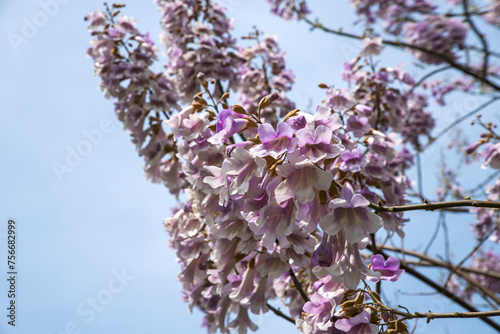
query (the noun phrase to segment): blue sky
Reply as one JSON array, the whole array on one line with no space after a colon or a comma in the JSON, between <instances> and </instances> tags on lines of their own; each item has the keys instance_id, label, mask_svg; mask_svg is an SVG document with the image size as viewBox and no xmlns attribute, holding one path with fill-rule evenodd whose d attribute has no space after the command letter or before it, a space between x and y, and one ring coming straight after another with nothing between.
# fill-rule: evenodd
<instances>
[{"instance_id":1,"label":"blue sky","mask_svg":"<svg viewBox=\"0 0 500 334\"><path fill-rule=\"evenodd\" d=\"M0 61L2 72L0 79L0 150L2 157L0 179L0 275L0 309L5 310L7 287L5 283L6 227L8 218L14 218L18 227L18 309L17 326L12 328L6 324L4 311L0 311L0 333L95 333L203 333L200 314L188 315L186 304L180 302L180 285L176 280L178 269L173 251L168 248L162 222L168 215L176 200L161 186L149 183L143 175L142 162L114 114L111 101L105 99L97 88L99 80L92 75L92 63L84 54L90 40L83 17L87 12L102 8L102 1L61 0L56 8L43 5L54 1L23 1L3 0L0 4ZM352 42L317 33L311 34L304 25L294 22L285 22L270 15L264 1L226 0L230 15L236 18L236 36L243 35L256 24L267 33L279 35L282 48L289 53L288 63L298 77L292 96L304 110L311 99L316 106L324 96L316 83L341 84L339 76L341 62L349 60L356 52L357 45ZM159 14L153 1L128 1L124 13L137 18L139 29L159 35ZM353 20L349 6L315 5L315 12L331 20L333 27L348 27ZM268 315L253 318L261 327L261 333L293 331L294 327ZM51 14L21 45L12 44L13 34L22 35L27 21L43 18L43 8ZM449 303L433 296L429 299L415 298L404 305L420 308L449 308ZM87 153L66 173L58 175L53 167L59 163L64 164L70 152L80 149ZM426 327L422 333L441 333L444 329L455 330L476 322L464 321L457 324L444 322ZM398 289L416 291L419 285L409 278L388 291L396 297ZM96 139L90 147L85 145L87 133L94 133ZM389 51L387 61L399 60L400 54ZM459 238L465 229L461 229L454 237ZM421 230L421 226L413 226L414 231ZM95 300L103 302L94 307Z\"/></svg>"}]
</instances>

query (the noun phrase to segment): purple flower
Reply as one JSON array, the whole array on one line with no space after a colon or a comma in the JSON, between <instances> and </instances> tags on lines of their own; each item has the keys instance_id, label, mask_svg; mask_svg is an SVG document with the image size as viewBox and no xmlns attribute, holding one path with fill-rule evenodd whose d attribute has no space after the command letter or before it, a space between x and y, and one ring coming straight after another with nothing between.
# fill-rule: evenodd
<instances>
[{"instance_id":1,"label":"purple flower","mask_svg":"<svg viewBox=\"0 0 500 334\"><path fill-rule=\"evenodd\" d=\"M376 38L367 38L363 39L363 41L364 47L360 53L360 56L367 57L369 57L380 54L383 48L382 42L382 38L378 37L374 37Z\"/></svg>"},{"instance_id":2,"label":"purple flower","mask_svg":"<svg viewBox=\"0 0 500 334\"><path fill-rule=\"evenodd\" d=\"M319 128L319 125L323 125L330 129L330 130L334 131L342 127L342 122L339 117L336 113L332 113L332 109L324 106L319 106L315 115L314 116L314 126Z\"/></svg>"},{"instance_id":3,"label":"purple flower","mask_svg":"<svg viewBox=\"0 0 500 334\"><path fill-rule=\"evenodd\" d=\"M319 125L314 131L309 128L304 128L297 131L298 144L300 148L300 153L304 156L308 157L313 163L316 163L322 159L334 158L344 149L343 145L332 144L332 137L338 142L341 140L332 135L332 130L323 125Z\"/></svg>"},{"instance_id":4,"label":"purple flower","mask_svg":"<svg viewBox=\"0 0 500 334\"><path fill-rule=\"evenodd\" d=\"M365 309L359 314L353 317L340 319L335 322L335 328L344 332L350 333L355 334L353 333L362 334L374 334L378 333L378 326L370 323L371 313L370 309Z\"/></svg>"},{"instance_id":5,"label":"purple flower","mask_svg":"<svg viewBox=\"0 0 500 334\"><path fill-rule=\"evenodd\" d=\"M482 169L486 169L488 165L492 168L495 169L500 169L500 143L495 144L497 145L490 144L486 146L485 152L486 158L484 162L481 166Z\"/></svg>"},{"instance_id":6,"label":"purple flower","mask_svg":"<svg viewBox=\"0 0 500 334\"><path fill-rule=\"evenodd\" d=\"M354 101L352 101L350 93L346 89L338 90L340 89L335 90L331 88L326 92L328 99L325 104L330 107L334 110L338 111L339 110L343 110L348 109L354 106Z\"/></svg>"},{"instance_id":7,"label":"purple flower","mask_svg":"<svg viewBox=\"0 0 500 334\"><path fill-rule=\"evenodd\" d=\"M325 234L335 235L342 229L345 233L347 242L351 244L361 241L367 234L376 232L383 226L383 219L371 211L368 207L370 203L363 195L354 193L352 186L346 182L342 189L340 197L332 200L329 204L329 208L334 210L321 220L320 225Z\"/></svg>"},{"instance_id":8,"label":"purple flower","mask_svg":"<svg viewBox=\"0 0 500 334\"><path fill-rule=\"evenodd\" d=\"M253 147L250 152L257 156L262 157L269 155L275 158L284 153L294 151L297 144L297 139L293 138L293 130L290 124L281 122L278 122L276 132L271 124L266 123L259 125L258 130L259 137L263 143Z\"/></svg>"},{"instance_id":9,"label":"purple flower","mask_svg":"<svg viewBox=\"0 0 500 334\"><path fill-rule=\"evenodd\" d=\"M342 152L340 155L343 161L340 166L340 169L345 172L345 171L358 172L367 165L367 160L363 155L361 149L356 148L349 151L347 150Z\"/></svg>"},{"instance_id":10,"label":"purple flower","mask_svg":"<svg viewBox=\"0 0 500 334\"><path fill-rule=\"evenodd\" d=\"M358 118L356 115L352 115L354 116L349 117L347 124L346 130L348 131L352 131L352 132L354 136L359 138L360 137L365 133L369 131L371 127L369 123L368 122L368 118L364 117L362 117Z\"/></svg>"},{"instance_id":11,"label":"purple flower","mask_svg":"<svg viewBox=\"0 0 500 334\"><path fill-rule=\"evenodd\" d=\"M225 160L222 165L222 173L227 177L235 177L229 184L229 195L240 194L245 194L248 190L250 185L250 181L255 178L261 178L264 173L266 163L264 159L252 156L248 151L238 146L233 152L231 157Z\"/></svg>"},{"instance_id":12,"label":"purple flower","mask_svg":"<svg viewBox=\"0 0 500 334\"><path fill-rule=\"evenodd\" d=\"M235 118L235 116L242 117L230 109L224 109L219 113L216 125L216 134L215 134L207 140L211 143L215 145L223 142L232 136L236 133L242 130L246 127L247 122L243 119L239 118Z\"/></svg>"},{"instance_id":13,"label":"purple flower","mask_svg":"<svg viewBox=\"0 0 500 334\"><path fill-rule=\"evenodd\" d=\"M339 256L339 247L342 253L343 248L337 246L338 242L337 237L329 235L325 233L322 237L320 244L316 248L312 255L311 260L313 266L327 267L331 266L334 260L338 260Z\"/></svg>"},{"instance_id":14,"label":"purple flower","mask_svg":"<svg viewBox=\"0 0 500 334\"><path fill-rule=\"evenodd\" d=\"M316 195L314 188L324 190L328 190L331 184L333 177L331 173L321 170L309 162L302 162L296 166L290 163L288 163L278 166L276 172L281 176L286 178L283 182L279 184L275 191L275 196L278 203L282 203L290 198L295 197L298 202L304 204L313 200Z\"/></svg>"},{"instance_id":15,"label":"purple flower","mask_svg":"<svg viewBox=\"0 0 500 334\"><path fill-rule=\"evenodd\" d=\"M399 259L393 257L389 257L386 261L381 254L377 254L372 256L370 261L371 263L371 269L375 272L381 273L380 277L375 276L371 276L366 279L372 282L377 282L381 280L389 280L393 282L397 281L404 272L404 269L399 269L400 265Z\"/></svg>"},{"instance_id":16,"label":"purple flower","mask_svg":"<svg viewBox=\"0 0 500 334\"><path fill-rule=\"evenodd\" d=\"M457 18L448 18L443 15L428 15L425 21L415 23L411 22L405 26L405 30L408 44L419 46L451 59L457 59L456 49L463 49L469 26ZM419 50L411 50L415 57L421 61L428 64L439 64L443 62L442 59Z\"/></svg>"}]
</instances>

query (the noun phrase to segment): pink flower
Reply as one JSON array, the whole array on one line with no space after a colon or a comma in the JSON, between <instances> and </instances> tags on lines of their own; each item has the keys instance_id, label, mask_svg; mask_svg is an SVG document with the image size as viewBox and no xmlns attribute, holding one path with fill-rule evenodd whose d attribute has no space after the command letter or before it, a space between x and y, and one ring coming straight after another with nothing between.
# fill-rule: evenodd
<instances>
[{"instance_id":1,"label":"pink flower","mask_svg":"<svg viewBox=\"0 0 500 334\"><path fill-rule=\"evenodd\" d=\"M404 272L404 269L399 269L400 265L399 259L393 257L389 257L386 261L381 254L377 254L372 256L370 261L371 265L373 271L382 273L380 277L374 276L369 276L367 279L372 282L377 282L381 280L389 280L393 282L397 281Z\"/></svg>"},{"instance_id":2,"label":"pink flower","mask_svg":"<svg viewBox=\"0 0 500 334\"><path fill-rule=\"evenodd\" d=\"M318 168L310 162L303 162L295 166L291 163L287 163L277 167L276 172L281 176L286 178L283 182L279 184L275 191L275 196L278 203L282 203L290 198L295 197L298 202L304 204L313 200L316 195L314 188L324 190L328 190L331 184L333 177L331 173L322 170Z\"/></svg>"},{"instance_id":3,"label":"pink flower","mask_svg":"<svg viewBox=\"0 0 500 334\"><path fill-rule=\"evenodd\" d=\"M293 130L290 124L281 122L277 123L277 128L276 132L271 124L266 123L259 125L258 130L259 137L262 142L262 144L254 146L250 151L252 153L257 156L262 157L269 155L275 158L284 153L294 151L297 144L297 139L293 137Z\"/></svg>"},{"instance_id":4,"label":"pink flower","mask_svg":"<svg viewBox=\"0 0 500 334\"><path fill-rule=\"evenodd\" d=\"M375 324L371 324L370 321L371 313L370 309L364 309L361 313L353 317L346 319L340 319L335 322L335 328L344 332L350 333L355 334L353 333L362 334L374 334L378 333L378 328Z\"/></svg>"},{"instance_id":5,"label":"pink flower","mask_svg":"<svg viewBox=\"0 0 500 334\"><path fill-rule=\"evenodd\" d=\"M493 145L491 144L487 145L485 152L486 158L484 162L481 167L482 169L486 169L488 165L489 166L494 169L500 169L500 143L495 144L497 145Z\"/></svg>"},{"instance_id":6,"label":"pink flower","mask_svg":"<svg viewBox=\"0 0 500 334\"><path fill-rule=\"evenodd\" d=\"M212 144L218 144L223 142L232 136L236 133L242 130L246 127L247 122L243 119L237 117L242 117L233 111L228 109L224 109L219 113L218 118L216 125L216 134L215 134L207 140Z\"/></svg>"},{"instance_id":7,"label":"pink flower","mask_svg":"<svg viewBox=\"0 0 500 334\"><path fill-rule=\"evenodd\" d=\"M316 163L322 159L334 158L340 154L344 149L344 145L332 144L332 138L338 142L341 140L334 136L331 129L323 125L319 125L315 130L308 128L304 128L297 131L298 144L300 148L301 155L309 158L314 163Z\"/></svg>"},{"instance_id":8,"label":"pink flower","mask_svg":"<svg viewBox=\"0 0 500 334\"><path fill-rule=\"evenodd\" d=\"M351 244L361 241L367 234L376 232L383 226L383 219L371 211L368 207L370 203L363 195L354 193L352 186L346 182L341 192L340 198L333 199L329 204L329 208L334 210L321 220L320 225L323 231L328 234L334 235L342 229L345 233L347 242Z\"/></svg>"}]
</instances>

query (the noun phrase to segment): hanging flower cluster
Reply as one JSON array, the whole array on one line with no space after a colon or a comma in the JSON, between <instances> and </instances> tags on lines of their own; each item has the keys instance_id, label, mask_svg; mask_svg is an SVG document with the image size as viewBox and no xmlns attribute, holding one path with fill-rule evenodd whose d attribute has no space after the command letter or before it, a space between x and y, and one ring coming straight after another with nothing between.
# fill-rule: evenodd
<instances>
[{"instance_id":1,"label":"hanging flower cluster","mask_svg":"<svg viewBox=\"0 0 500 334\"><path fill-rule=\"evenodd\" d=\"M146 175L155 182L162 182L175 194L184 199L164 223L181 269L179 277L185 302L205 313L204 325L210 332L236 330L240 333L258 329L249 316L275 310L269 301L278 299L303 333L409 333L398 312L393 312L366 282L397 281L403 273L398 259L376 253L375 233L382 229L404 238L403 226L407 220L402 213L379 208L405 205L411 185L406 173L413 164L412 148L417 150L430 141L434 120L428 110L428 95L416 90L417 82L401 68L376 67L366 59L380 54L383 48L381 37L366 37L359 57L344 65L342 76L350 90L319 84L325 91L325 98L312 114L301 112L288 95L296 77L286 66L285 55L275 38L256 31L244 37L242 43L231 36L233 21L227 17L223 7L211 0L156 0L161 13L162 39L168 61L164 74L151 70L157 51L148 34L140 33L133 19L120 15L121 4L106 8L106 12L97 11L86 16L93 39L87 54L92 58L105 95L116 100L115 111L144 159ZM458 21L432 14L437 6L425 1L352 1L358 13L371 24L380 19L389 20L399 14L409 17L414 12L429 15L429 22L387 22L386 30L395 35L404 34L413 45L432 49L447 58L456 59L454 52L462 47L468 29ZM274 13L286 19L305 17L310 11L304 2L268 0ZM484 167L500 168L500 149L493 140L469 148L470 154L485 143ZM440 60L412 48L416 57L424 63L437 64ZM492 228L490 224L476 227L478 234ZM375 254L367 259L368 247Z\"/></svg>"}]
</instances>

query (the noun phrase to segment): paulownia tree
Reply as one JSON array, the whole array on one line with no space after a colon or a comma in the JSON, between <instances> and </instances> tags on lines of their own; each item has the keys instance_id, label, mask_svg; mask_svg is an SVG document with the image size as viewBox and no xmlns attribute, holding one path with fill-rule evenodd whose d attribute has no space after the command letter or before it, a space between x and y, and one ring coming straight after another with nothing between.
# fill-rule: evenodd
<instances>
[{"instance_id":1,"label":"paulownia tree","mask_svg":"<svg viewBox=\"0 0 500 334\"><path fill-rule=\"evenodd\" d=\"M151 181L164 184L177 198L183 198L164 224L178 257L182 293L191 310L194 306L205 314L204 323L209 332L236 330L240 333L258 329L248 315L271 311L305 333L408 333L411 319L478 318L492 329L500 331L493 317L500 315L500 258L495 245L500 242L499 210L500 206L500 136L494 122L500 96L499 53L495 51L500 23L500 1L360 0L349 1L358 16L357 34L329 27L315 18L306 1L267 0L273 13L287 20L298 20L313 31L341 36L363 44L358 56L342 66L343 89L320 82L325 94L313 113L300 112L289 93L295 80L276 39L256 30L236 39L232 34L233 22L220 4L211 0L155 0L161 12L162 41L168 61L162 74L152 70L158 51L149 34L140 32L134 19L121 14L124 4L109 5L86 16L93 39L87 55L92 58L105 96L115 100L115 111L145 162L144 172ZM391 239L404 239L406 225L419 223L406 217L406 211L434 211L442 223L446 214L463 214L471 216L474 245L463 259L427 254L434 239L426 230L421 237L430 239L427 249L420 251L391 246ZM459 175L443 166L440 187L432 199L423 195L420 156L463 121L472 119L480 133L467 147L457 138L448 153L458 155L462 164L491 171L488 177L471 190L461 189ZM381 281L394 281L412 276L456 304L456 313L418 313L409 306L394 305L384 296ZM436 113L456 94L480 96L484 103L438 131L434 131ZM411 54L418 66L418 78L411 75L400 66L384 67L378 62L389 47ZM422 274L422 267L439 267L444 274L441 278ZM417 180L409 180L409 171L417 169ZM492 111L481 117L478 113L486 107Z\"/></svg>"}]
</instances>

